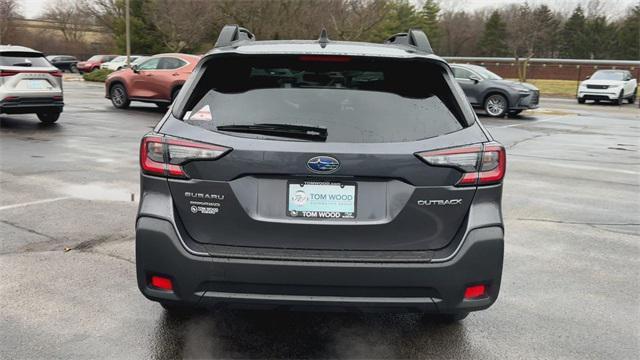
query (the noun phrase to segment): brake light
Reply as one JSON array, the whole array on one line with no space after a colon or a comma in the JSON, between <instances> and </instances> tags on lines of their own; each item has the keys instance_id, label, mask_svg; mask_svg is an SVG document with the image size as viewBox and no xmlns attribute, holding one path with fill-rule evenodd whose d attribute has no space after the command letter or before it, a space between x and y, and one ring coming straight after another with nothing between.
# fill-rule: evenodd
<instances>
[{"instance_id":1,"label":"brake light","mask_svg":"<svg viewBox=\"0 0 640 360\"><path fill-rule=\"evenodd\" d=\"M13 71L1 70L0 71L0 77L4 77L13 76L17 74L18 72Z\"/></svg>"},{"instance_id":2,"label":"brake light","mask_svg":"<svg viewBox=\"0 0 640 360\"><path fill-rule=\"evenodd\" d=\"M161 176L179 178L188 178L182 166L190 161L199 160L214 160L219 158L231 150L225 147L163 136L155 134L151 134L143 137L140 150L140 162L142 171L147 174Z\"/></svg>"},{"instance_id":3,"label":"brake light","mask_svg":"<svg viewBox=\"0 0 640 360\"><path fill-rule=\"evenodd\" d=\"M457 181L456 186L490 185L501 182L505 174L506 168L506 153L503 146L495 142L491 142L484 144L479 144L418 153L416 155L430 165L455 168L463 173L462 177Z\"/></svg>"},{"instance_id":4,"label":"brake light","mask_svg":"<svg viewBox=\"0 0 640 360\"><path fill-rule=\"evenodd\" d=\"M52 76L57 77L62 77L63 75L64 74L60 71L59 70L55 71L49 72Z\"/></svg>"},{"instance_id":5,"label":"brake light","mask_svg":"<svg viewBox=\"0 0 640 360\"><path fill-rule=\"evenodd\" d=\"M351 61L351 56L343 56L337 55L339 56L323 55L304 55L299 57L299 60L305 62L327 62L342 63Z\"/></svg>"}]
</instances>

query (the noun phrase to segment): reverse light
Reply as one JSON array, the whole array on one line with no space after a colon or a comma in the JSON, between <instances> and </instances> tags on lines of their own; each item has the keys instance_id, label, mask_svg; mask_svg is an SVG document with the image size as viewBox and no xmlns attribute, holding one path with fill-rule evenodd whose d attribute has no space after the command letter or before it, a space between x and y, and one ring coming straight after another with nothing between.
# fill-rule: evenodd
<instances>
[{"instance_id":1,"label":"reverse light","mask_svg":"<svg viewBox=\"0 0 640 360\"><path fill-rule=\"evenodd\" d=\"M209 144L168 137L155 134L151 134L146 136L142 139L140 151L140 162L142 171L146 174L178 178L188 178L182 166L190 161L199 160L214 160L219 158L231 150L230 148Z\"/></svg>"},{"instance_id":2,"label":"reverse light","mask_svg":"<svg viewBox=\"0 0 640 360\"><path fill-rule=\"evenodd\" d=\"M475 286L470 286L465 289L464 298L465 299L475 299L482 298L487 296L486 287L485 285L473 285Z\"/></svg>"},{"instance_id":3,"label":"reverse light","mask_svg":"<svg viewBox=\"0 0 640 360\"><path fill-rule=\"evenodd\" d=\"M430 165L435 166L448 167L455 168L463 173L456 186L489 185L501 182L505 174L506 168L506 153L504 147L498 143L493 142L482 144L478 144L417 153L418 157Z\"/></svg>"},{"instance_id":4,"label":"reverse light","mask_svg":"<svg viewBox=\"0 0 640 360\"><path fill-rule=\"evenodd\" d=\"M151 286L159 289L169 291L173 291L173 284L171 279L165 277L159 276L151 276L150 283Z\"/></svg>"}]
</instances>

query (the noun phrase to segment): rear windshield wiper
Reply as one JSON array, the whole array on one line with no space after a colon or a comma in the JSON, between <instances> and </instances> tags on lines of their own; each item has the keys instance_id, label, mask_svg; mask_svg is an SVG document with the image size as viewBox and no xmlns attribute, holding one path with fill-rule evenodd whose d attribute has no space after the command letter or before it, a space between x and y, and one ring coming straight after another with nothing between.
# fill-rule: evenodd
<instances>
[{"instance_id":1,"label":"rear windshield wiper","mask_svg":"<svg viewBox=\"0 0 640 360\"><path fill-rule=\"evenodd\" d=\"M222 125L217 127L217 130L223 131L243 133L247 133L267 135L317 141L326 141L327 135L327 128L301 125L280 124L260 123L259 124L245 125L240 124L232 125Z\"/></svg>"},{"instance_id":2,"label":"rear windshield wiper","mask_svg":"<svg viewBox=\"0 0 640 360\"><path fill-rule=\"evenodd\" d=\"M23 62L19 63L15 63L11 65L13 66L28 67L32 67L32 63L26 62Z\"/></svg>"}]
</instances>

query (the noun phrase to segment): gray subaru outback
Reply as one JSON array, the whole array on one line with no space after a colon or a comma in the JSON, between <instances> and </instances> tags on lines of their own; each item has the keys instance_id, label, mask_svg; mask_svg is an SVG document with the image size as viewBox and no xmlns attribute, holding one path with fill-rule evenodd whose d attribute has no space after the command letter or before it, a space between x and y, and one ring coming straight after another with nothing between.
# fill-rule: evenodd
<instances>
[{"instance_id":1,"label":"gray subaru outback","mask_svg":"<svg viewBox=\"0 0 640 360\"><path fill-rule=\"evenodd\" d=\"M169 311L208 306L326 310L362 310L418 312L446 321L458 321L472 311L487 309L498 297L503 261L502 183L506 164L505 151L480 124L446 62L433 54L426 35L418 29L392 36L383 44L330 41L325 31L315 41L256 41L249 31L236 25L223 27L214 49L202 58L169 111L153 131L142 139L140 153L142 195L136 225L136 260L138 285L143 294Z\"/></svg>"}]
</instances>

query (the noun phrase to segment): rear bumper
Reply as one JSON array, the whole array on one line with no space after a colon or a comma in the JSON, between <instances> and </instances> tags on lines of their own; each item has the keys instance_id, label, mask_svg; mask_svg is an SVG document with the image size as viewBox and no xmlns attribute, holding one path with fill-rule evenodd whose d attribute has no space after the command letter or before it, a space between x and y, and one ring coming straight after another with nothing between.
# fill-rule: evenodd
<instances>
[{"instance_id":1,"label":"rear bumper","mask_svg":"<svg viewBox=\"0 0 640 360\"><path fill-rule=\"evenodd\" d=\"M450 260L441 262L431 261L409 263L304 261L281 259L238 258L195 255L184 246L171 222L151 217L139 217L136 228L136 262L138 287L146 297L155 301L175 301L197 306L222 305L256 308L290 308L336 310L352 309L386 311L447 313L482 310L492 305L499 293L503 259L503 231L499 226L471 230L455 255ZM148 283L152 274L171 278L174 285L174 292L169 292L153 288ZM487 297L466 301L463 296L466 286L483 284L488 287Z\"/></svg>"},{"instance_id":2,"label":"rear bumper","mask_svg":"<svg viewBox=\"0 0 640 360\"><path fill-rule=\"evenodd\" d=\"M0 113L9 114L25 114L47 112L63 112L64 102L60 100L55 100L47 98L18 98L17 100L9 101L0 101Z\"/></svg>"}]
</instances>

